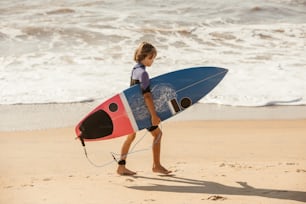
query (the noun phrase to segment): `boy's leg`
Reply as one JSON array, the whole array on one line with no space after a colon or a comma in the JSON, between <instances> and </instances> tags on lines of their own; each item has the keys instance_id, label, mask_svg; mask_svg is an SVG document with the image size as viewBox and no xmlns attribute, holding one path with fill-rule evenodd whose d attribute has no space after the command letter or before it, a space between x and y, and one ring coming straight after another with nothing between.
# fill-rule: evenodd
<instances>
[{"instance_id":1,"label":"boy's leg","mask_svg":"<svg viewBox=\"0 0 306 204\"><path fill-rule=\"evenodd\" d=\"M117 172L118 174L123 175L133 175L137 173L126 168L125 163L126 157L127 159L127 154L128 154L131 143L134 141L136 134L137 133L135 133L128 135L127 138L124 143L121 150L121 157L118 165Z\"/></svg>"},{"instance_id":2,"label":"boy's leg","mask_svg":"<svg viewBox=\"0 0 306 204\"><path fill-rule=\"evenodd\" d=\"M161 144L162 132L159 127L155 129L151 132L151 133L154 139L153 140L153 148L152 146L153 154L153 169L152 167L153 172L165 174L168 174L172 172L168 170L161 165L160 158Z\"/></svg>"}]
</instances>

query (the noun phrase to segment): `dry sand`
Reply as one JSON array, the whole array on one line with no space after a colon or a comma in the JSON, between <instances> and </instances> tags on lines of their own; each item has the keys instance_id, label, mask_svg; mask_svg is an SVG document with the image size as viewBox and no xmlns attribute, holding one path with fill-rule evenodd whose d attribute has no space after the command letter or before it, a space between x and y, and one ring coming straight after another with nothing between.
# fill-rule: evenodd
<instances>
[{"instance_id":1,"label":"dry sand","mask_svg":"<svg viewBox=\"0 0 306 204\"><path fill-rule=\"evenodd\" d=\"M149 134L145 135L145 131L139 132L137 139L144 137L137 145L134 150L143 150L130 155L127 162L130 169L137 171L137 175L133 177L120 176L115 173L116 163L112 159L110 152L118 152L125 137L112 140L87 143L87 149L90 159L97 164L109 164L99 168L92 165L86 160L82 147L79 141L74 140L74 131L72 127L29 131L22 131L0 132L0 204L77 204L114 203L118 204L159 203L177 204L190 203L298 203L306 202L306 119L299 120L244 120L176 121L164 122L162 126L164 134L162 145L162 161L165 166L173 171L173 176L163 176L152 173L151 169L152 157L150 146L152 139Z\"/></svg>"}]
</instances>

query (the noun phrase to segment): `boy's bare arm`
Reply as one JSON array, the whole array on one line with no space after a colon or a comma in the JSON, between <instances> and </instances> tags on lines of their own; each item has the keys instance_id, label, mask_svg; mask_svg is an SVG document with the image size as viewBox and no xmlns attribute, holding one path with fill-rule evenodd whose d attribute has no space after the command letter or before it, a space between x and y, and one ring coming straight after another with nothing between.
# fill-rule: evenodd
<instances>
[{"instance_id":1,"label":"boy's bare arm","mask_svg":"<svg viewBox=\"0 0 306 204\"><path fill-rule=\"evenodd\" d=\"M144 100L149 111L151 115L152 125L154 125L154 126L159 124L160 123L160 119L156 112L153 100L152 94L149 92L148 92L143 95L144 96Z\"/></svg>"}]
</instances>

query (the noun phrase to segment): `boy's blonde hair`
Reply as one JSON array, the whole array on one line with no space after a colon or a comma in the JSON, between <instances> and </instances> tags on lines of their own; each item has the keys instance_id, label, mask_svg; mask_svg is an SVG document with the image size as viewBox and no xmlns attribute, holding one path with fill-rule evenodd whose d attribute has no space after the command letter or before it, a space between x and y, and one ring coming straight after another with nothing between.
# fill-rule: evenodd
<instances>
[{"instance_id":1,"label":"boy's blonde hair","mask_svg":"<svg viewBox=\"0 0 306 204\"><path fill-rule=\"evenodd\" d=\"M147 42L142 42L138 47L135 52L134 55L134 60L139 63L140 62L148 56L151 55L152 57L157 55L157 51L155 47L151 44Z\"/></svg>"}]
</instances>

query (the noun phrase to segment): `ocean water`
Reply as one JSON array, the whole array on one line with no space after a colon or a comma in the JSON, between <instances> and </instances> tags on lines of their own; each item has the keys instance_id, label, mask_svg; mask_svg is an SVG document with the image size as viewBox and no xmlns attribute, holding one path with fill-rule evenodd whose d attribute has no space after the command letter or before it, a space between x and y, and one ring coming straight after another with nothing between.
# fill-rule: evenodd
<instances>
[{"instance_id":1,"label":"ocean water","mask_svg":"<svg viewBox=\"0 0 306 204\"><path fill-rule=\"evenodd\" d=\"M133 59L134 50L141 41L149 41L157 47L158 55L154 64L147 69L151 77L182 68L198 66L217 66L229 69L227 76L212 92L199 102L237 106L296 105L306 105L306 0L231 0L227 1L197 0L189 2L181 0L164 1L160 0L143 1L135 0L128 1L122 0L105 1L73 0L0 0L0 104L64 103L103 100L128 87L131 69L134 64Z\"/></svg>"}]
</instances>

